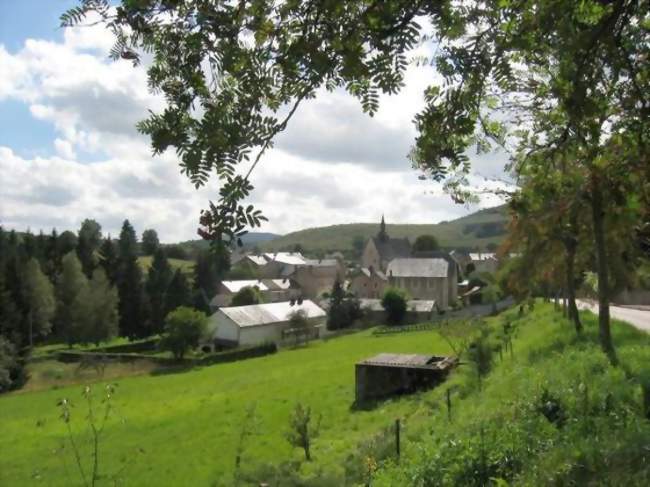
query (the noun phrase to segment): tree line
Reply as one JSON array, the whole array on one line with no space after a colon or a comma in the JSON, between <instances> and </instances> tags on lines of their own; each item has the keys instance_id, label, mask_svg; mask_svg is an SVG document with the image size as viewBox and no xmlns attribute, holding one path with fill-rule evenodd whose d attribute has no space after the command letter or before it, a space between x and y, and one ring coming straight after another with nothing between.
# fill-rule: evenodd
<instances>
[{"instance_id":1,"label":"tree line","mask_svg":"<svg viewBox=\"0 0 650 487\"><path fill-rule=\"evenodd\" d=\"M17 380L21 373L19 363L34 345L44 341L53 341L68 344L98 344L118 336L134 340L162 333L165 327L165 318L172 310L184 306L195 308L205 313L209 313L209 301L216 291L217 282L230 266L227 258L218 259L206 250L198 254L189 279L179 268L173 269L168 260L167 248L160 244L155 230L145 230L139 243L135 230L128 220L124 221L118 239L103 235L101 225L93 219L85 219L76 234L69 231L58 233L55 229L49 235L0 230L0 389ZM145 273L138 259L142 255L151 255L151 265Z\"/></svg>"}]
</instances>

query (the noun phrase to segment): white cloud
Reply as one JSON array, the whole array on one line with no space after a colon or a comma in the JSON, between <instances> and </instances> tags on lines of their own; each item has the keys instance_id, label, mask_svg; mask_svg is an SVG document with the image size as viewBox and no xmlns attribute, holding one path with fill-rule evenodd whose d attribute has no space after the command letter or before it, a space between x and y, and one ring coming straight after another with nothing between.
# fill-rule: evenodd
<instances>
[{"instance_id":1,"label":"white cloud","mask_svg":"<svg viewBox=\"0 0 650 487\"><path fill-rule=\"evenodd\" d=\"M62 43L29 39L19 52L11 54L0 44L0 101L9 98L25 102L34 118L52 123L57 133L51 157L23 158L7 147L0 147L0 171L4 179L0 191L0 221L4 226L22 229L76 229L84 218L96 218L107 232L116 235L123 219L129 218L139 232L147 228L156 228L164 242L195 238L199 212L217 193L215 182L198 191L179 172L178 163L172 152L153 160L147 139L137 133L133 125L147 115L147 109L160 110L163 101L148 92L145 71L124 61L113 63L105 57L113 42L109 32L99 26L65 31ZM422 92L436 74L431 68L413 67L407 72L405 89L398 95L381 97L382 107L373 119L362 113L357 101L342 93L326 93L301 109L273 150L266 155L252 177L256 188L252 200L271 220L262 230L281 233L326 224L377 221L382 212L390 222L430 223L463 215L470 210L453 204L434 182L419 181L406 156L415 135L411 121L422 102ZM500 158L481 158L484 175L499 174ZM481 205L498 203L491 199Z\"/></svg>"}]
</instances>

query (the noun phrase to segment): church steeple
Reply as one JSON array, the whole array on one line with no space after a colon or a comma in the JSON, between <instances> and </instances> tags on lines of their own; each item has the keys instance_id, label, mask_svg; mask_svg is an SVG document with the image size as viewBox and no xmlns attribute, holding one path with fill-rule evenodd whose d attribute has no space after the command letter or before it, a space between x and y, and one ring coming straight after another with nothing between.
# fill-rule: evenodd
<instances>
[{"instance_id":1,"label":"church steeple","mask_svg":"<svg viewBox=\"0 0 650 487\"><path fill-rule=\"evenodd\" d=\"M388 235L386 231L386 226L384 216L382 213L382 217L380 225L380 230L377 236L379 240L383 242L388 241Z\"/></svg>"}]
</instances>

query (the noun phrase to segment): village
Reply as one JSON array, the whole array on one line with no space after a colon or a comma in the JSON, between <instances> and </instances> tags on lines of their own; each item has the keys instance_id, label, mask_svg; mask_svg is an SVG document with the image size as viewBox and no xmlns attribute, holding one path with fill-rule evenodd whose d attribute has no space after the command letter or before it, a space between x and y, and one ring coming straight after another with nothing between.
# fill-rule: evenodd
<instances>
[{"instance_id":1,"label":"village","mask_svg":"<svg viewBox=\"0 0 650 487\"><path fill-rule=\"evenodd\" d=\"M309 259L299 252L282 252L255 254L247 252L236 253L232 259L233 270L246 269L247 274L259 276L257 279L235 280L223 280L218 285L218 293L210 300L212 337L214 346L258 345L265 342L292 343L291 314L303 311L314 336L324 337L331 333L327 326L327 312L330 294L338 281L347 297L356 299L369 324L386 324L385 310L382 304L382 297L389 288L402 290L407 298L405 317L396 324L428 322L447 312L482 303L481 288L487 284L478 276L494 276L500 263L495 253L471 253L456 251L446 252L438 250L422 251L412 250L410 241L406 238L390 238L383 216L376 235L366 241L359 263L345 262L342 253L335 253L322 259ZM236 306L231 305L237 293L246 293L248 288L254 288L261 298L261 303Z\"/></svg>"}]
</instances>

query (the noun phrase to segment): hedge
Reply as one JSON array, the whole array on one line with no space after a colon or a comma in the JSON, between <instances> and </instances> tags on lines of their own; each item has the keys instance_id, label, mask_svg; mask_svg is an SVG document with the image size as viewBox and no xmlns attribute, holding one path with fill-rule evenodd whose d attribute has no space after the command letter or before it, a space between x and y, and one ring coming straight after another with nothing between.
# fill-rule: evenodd
<instances>
[{"instance_id":1,"label":"hedge","mask_svg":"<svg viewBox=\"0 0 650 487\"><path fill-rule=\"evenodd\" d=\"M235 361L250 358L259 357L277 352L277 346L273 343L266 343L260 345L224 351L197 358L188 358L180 360L170 357L162 357L143 354L131 353L94 352L84 351L61 351L57 353L57 359L62 362L67 363L81 362L85 359L95 359L112 360L122 362L129 362L137 360L146 360L163 365L208 365Z\"/></svg>"}]
</instances>

